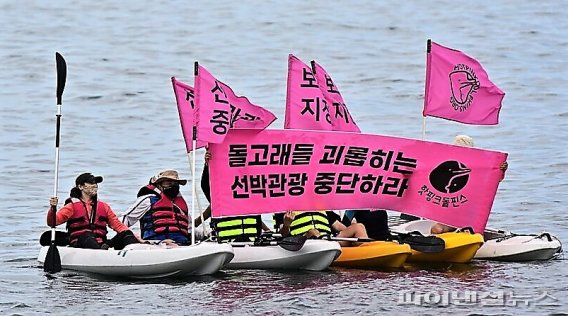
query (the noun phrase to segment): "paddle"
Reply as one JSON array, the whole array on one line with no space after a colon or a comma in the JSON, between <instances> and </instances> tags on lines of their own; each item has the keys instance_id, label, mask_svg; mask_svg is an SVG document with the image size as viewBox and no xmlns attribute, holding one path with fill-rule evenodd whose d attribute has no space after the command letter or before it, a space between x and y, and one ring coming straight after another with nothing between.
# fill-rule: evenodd
<instances>
[{"instance_id":1,"label":"paddle","mask_svg":"<svg viewBox=\"0 0 568 316\"><path fill-rule=\"evenodd\" d=\"M55 158L55 171L54 192L53 196L57 196L59 160L60 125L61 121L61 113L62 97L66 81L67 69L65 60L60 54L56 52L57 87L56 89L57 105L56 121ZM56 213L57 209L56 206L52 206L51 242L44 261L44 272L55 273L61 271L61 261L58 249L56 243L56 232L55 228L56 224Z\"/></svg>"},{"instance_id":2,"label":"paddle","mask_svg":"<svg viewBox=\"0 0 568 316\"><path fill-rule=\"evenodd\" d=\"M298 251L302 248L308 238L304 236L290 236L282 238L278 238L273 240L268 240L266 235L262 236L254 242L254 246L270 246L277 245L286 250L291 251ZM250 243L232 242L231 244L236 247L250 245ZM271 235L267 237L272 237Z\"/></svg>"},{"instance_id":3,"label":"paddle","mask_svg":"<svg viewBox=\"0 0 568 316\"><path fill-rule=\"evenodd\" d=\"M276 240L276 244L280 246L282 248L289 251L298 251L302 248L305 243L307 239L307 237L302 235L297 235L299 236L290 236L282 238L283 239Z\"/></svg>"},{"instance_id":4,"label":"paddle","mask_svg":"<svg viewBox=\"0 0 568 316\"><path fill-rule=\"evenodd\" d=\"M406 243L414 250L426 253L438 253L444 251L445 247L445 241L441 238L434 236L423 236L420 232L416 232L404 233L399 233L391 232L393 239L398 241L400 243Z\"/></svg>"}]
</instances>

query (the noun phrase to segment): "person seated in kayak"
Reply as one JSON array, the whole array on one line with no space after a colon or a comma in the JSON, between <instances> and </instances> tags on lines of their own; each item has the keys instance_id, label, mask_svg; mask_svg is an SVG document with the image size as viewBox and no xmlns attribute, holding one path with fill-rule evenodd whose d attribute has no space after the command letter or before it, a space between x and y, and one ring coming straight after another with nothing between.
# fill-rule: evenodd
<instances>
[{"instance_id":1,"label":"person seated in kayak","mask_svg":"<svg viewBox=\"0 0 568 316\"><path fill-rule=\"evenodd\" d=\"M185 185L187 180L179 178L177 170L163 170L151 178L148 185L143 186L139 191L137 195L137 199L127 210L123 217L123 221L129 228L139 221L143 240L159 240L168 245L176 243L183 245L189 244L190 240L188 230L189 225L188 208L187 204L180 192L180 185Z\"/></svg>"},{"instance_id":2,"label":"person seated in kayak","mask_svg":"<svg viewBox=\"0 0 568 316\"><path fill-rule=\"evenodd\" d=\"M250 241L254 241L262 235L263 231L271 231L262 220L261 215L250 215L248 216L238 216L219 218L212 218L211 222L211 226L218 241L223 242L231 242L235 241L239 242ZM205 163L201 180L201 187L204 194L209 203L211 203L208 160L212 157L210 153L206 151L205 156ZM211 217L211 204L195 219L194 226L197 227L202 224L202 220L205 221Z\"/></svg>"},{"instance_id":3,"label":"person seated in kayak","mask_svg":"<svg viewBox=\"0 0 568 316\"><path fill-rule=\"evenodd\" d=\"M467 135L457 135L454 140L454 145L465 147L474 147L474 143L472 138ZM441 223L437 223L431 227L431 234L439 234L454 231L457 229L455 227L449 226ZM508 163L506 161L501 164L499 169L503 172L501 179L502 180L504 179L505 173L508 168Z\"/></svg>"},{"instance_id":4,"label":"person seated in kayak","mask_svg":"<svg viewBox=\"0 0 568 316\"><path fill-rule=\"evenodd\" d=\"M358 223L363 224L369 237L376 240L392 240L388 225L388 216L385 210L367 210L349 210L345 212L343 217L342 222L345 226L349 226Z\"/></svg>"},{"instance_id":5,"label":"person seated in kayak","mask_svg":"<svg viewBox=\"0 0 568 316\"><path fill-rule=\"evenodd\" d=\"M328 236L332 236L348 238L358 238L367 239L368 237L364 224L355 223L347 227L342 223L340 217L335 212L329 211L315 211L302 212L286 211L288 212L275 214L274 217L278 231L284 237L290 236L303 235L309 238L320 238ZM339 241L341 246L354 246L360 244L359 242Z\"/></svg>"},{"instance_id":6,"label":"person seated in kayak","mask_svg":"<svg viewBox=\"0 0 568 316\"><path fill-rule=\"evenodd\" d=\"M140 241L127 226L121 223L117 216L108 204L102 201L98 200L98 184L104 180L101 176L94 176L90 173L83 173L76 178L75 185L70 192L70 196L63 207L56 212L55 225L67 223L67 229L69 236L69 243L72 247L98 249L107 249L112 246L115 249L123 249L126 245L134 243L139 243ZM52 207L57 207L58 201L58 197L51 197L49 202L51 207L48 211L47 218L47 224L52 227L53 223L53 214ZM118 234L109 241L107 238L107 225Z\"/></svg>"}]
</instances>

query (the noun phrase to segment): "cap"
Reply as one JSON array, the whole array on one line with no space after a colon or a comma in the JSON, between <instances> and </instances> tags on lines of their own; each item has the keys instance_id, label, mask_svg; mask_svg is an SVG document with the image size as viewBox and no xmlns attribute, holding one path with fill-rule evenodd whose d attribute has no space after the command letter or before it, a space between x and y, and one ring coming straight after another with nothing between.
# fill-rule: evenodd
<instances>
[{"instance_id":1,"label":"cap","mask_svg":"<svg viewBox=\"0 0 568 316\"><path fill-rule=\"evenodd\" d=\"M75 182L76 186L81 185L85 183L93 184L100 183L103 181L103 177L101 176L95 176L90 173L83 173L76 178Z\"/></svg>"},{"instance_id":2,"label":"cap","mask_svg":"<svg viewBox=\"0 0 568 316\"><path fill-rule=\"evenodd\" d=\"M179 179L179 176L177 171L173 170L165 170L163 171L162 171L152 178L150 182L153 184L155 184L161 181L168 180L176 181L177 182L181 185L185 185L188 181L184 179Z\"/></svg>"}]
</instances>

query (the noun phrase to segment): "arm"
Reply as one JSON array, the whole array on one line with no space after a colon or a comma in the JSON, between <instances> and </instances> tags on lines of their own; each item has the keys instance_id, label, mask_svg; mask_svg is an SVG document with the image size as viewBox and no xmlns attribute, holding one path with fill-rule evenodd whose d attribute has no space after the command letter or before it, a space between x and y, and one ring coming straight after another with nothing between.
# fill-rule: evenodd
<instances>
[{"instance_id":1,"label":"arm","mask_svg":"<svg viewBox=\"0 0 568 316\"><path fill-rule=\"evenodd\" d=\"M130 227L137 223L151 207L150 197L152 196L150 193L149 195L145 195L138 198L133 205L128 208L125 214L122 219L122 223Z\"/></svg>"},{"instance_id":2,"label":"arm","mask_svg":"<svg viewBox=\"0 0 568 316\"><path fill-rule=\"evenodd\" d=\"M108 204L107 205L108 210L107 212L108 224L115 232L119 233L124 231L129 230L128 226L124 225L118 218L114 211L112 210Z\"/></svg>"},{"instance_id":3,"label":"arm","mask_svg":"<svg viewBox=\"0 0 568 316\"><path fill-rule=\"evenodd\" d=\"M294 212L290 211L287 211L284 215L283 219L283 223L280 227L279 233L284 237L290 235L290 226L293 221L295 216Z\"/></svg>"},{"instance_id":4,"label":"arm","mask_svg":"<svg viewBox=\"0 0 568 316\"><path fill-rule=\"evenodd\" d=\"M203 211L202 215L203 215L203 221L204 221L211 217L211 205L210 205ZM201 216L196 216L198 217L194 220L194 224L196 228L202 224L201 217Z\"/></svg>"},{"instance_id":5,"label":"arm","mask_svg":"<svg viewBox=\"0 0 568 316\"><path fill-rule=\"evenodd\" d=\"M73 214L73 208L72 204L67 204L62 208L58 211L56 213L56 226L66 222ZM53 223L52 218L52 210L51 206L57 206L57 201L58 201L57 197L52 197L50 200L50 208L48 209L47 216L47 225L51 227Z\"/></svg>"}]
</instances>

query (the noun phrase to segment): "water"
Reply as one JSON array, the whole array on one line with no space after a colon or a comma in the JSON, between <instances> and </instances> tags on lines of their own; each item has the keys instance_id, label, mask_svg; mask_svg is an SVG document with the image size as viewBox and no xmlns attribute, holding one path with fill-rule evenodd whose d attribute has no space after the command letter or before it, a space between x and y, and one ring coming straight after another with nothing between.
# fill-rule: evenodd
<instances>
[{"instance_id":1,"label":"water","mask_svg":"<svg viewBox=\"0 0 568 316\"><path fill-rule=\"evenodd\" d=\"M1 197L0 248L2 271L0 275L0 313L15 315L42 314L146 314L160 311L175 314L375 314L379 313L440 314L548 314L568 311L567 270L566 260L521 264L475 262L471 264L412 269L401 273L337 269L318 273L293 273L258 271L228 271L212 276L182 280L141 282L107 279L66 271L48 279L36 263L38 237L45 229L45 212L54 184L55 75L54 51L62 52L68 62L68 76L64 96L58 195L65 197L76 175L86 170L106 177L99 195L120 214L132 202L139 187L161 168L177 168L187 179L190 172L169 77L192 83L192 67L195 59L239 93L274 112L279 118L272 127L283 128L287 58L290 52L304 60L316 59L332 74L361 129L368 133L421 138L426 39L464 51L481 61L493 80L507 93L499 125L490 127L468 126L429 117L426 122L427 139L449 143L458 132L473 136L477 146L508 152L510 166L498 192L488 226L528 233L548 231L567 241L568 152L565 147L568 134L568 10L554 1L480 1L470 4L447 1L342 1L269 1L241 3L230 1L95 1L2 1L0 7L2 26L0 56L4 62L0 73L1 127L0 146ZM400 295L407 289L425 295L456 293L463 297L468 290L482 295L502 293L531 300L530 306L500 306L444 304L400 305ZM538 301L552 306L535 306L536 299L545 293L555 298ZM202 152L198 152L198 171L202 164ZM201 209L206 203L201 195Z\"/></svg>"}]
</instances>

